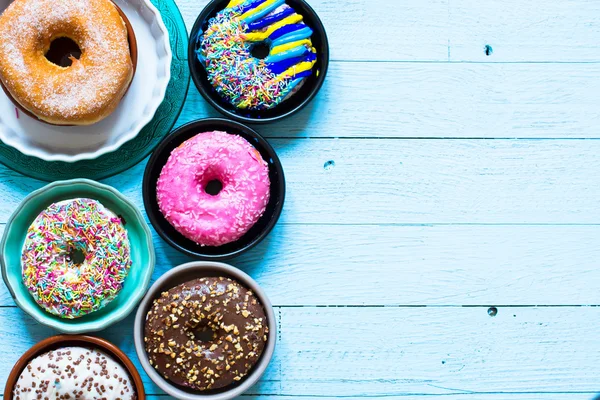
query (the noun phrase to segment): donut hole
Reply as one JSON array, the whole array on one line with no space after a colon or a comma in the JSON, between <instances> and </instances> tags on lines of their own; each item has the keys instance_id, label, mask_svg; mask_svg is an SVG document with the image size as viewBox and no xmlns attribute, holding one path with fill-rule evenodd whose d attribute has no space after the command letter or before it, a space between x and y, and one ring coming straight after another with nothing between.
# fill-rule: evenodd
<instances>
[{"instance_id":1,"label":"donut hole","mask_svg":"<svg viewBox=\"0 0 600 400\"><path fill-rule=\"evenodd\" d=\"M259 59L264 59L269 55L270 51L270 44L265 41L254 44L251 48L250 52L253 57Z\"/></svg>"},{"instance_id":2,"label":"donut hole","mask_svg":"<svg viewBox=\"0 0 600 400\"><path fill-rule=\"evenodd\" d=\"M47 60L54 64L64 68L72 66L72 58L80 59L82 52L78 44L70 38L65 36L61 36L52 40L45 56Z\"/></svg>"},{"instance_id":3,"label":"donut hole","mask_svg":"<svg viewBox=\"0 0 600 400\"><path fill-rule=\"evenodd\" d=\"M216 179L211 179L205 186L205 192L210 195L215 196L219 194L223 188L223 184L220 180Z\"/></svg>"},{"instance_id":4,"label":"donut hole","mask_svg":"<svg viewBox=\"0 0 600 400\"><path fill-rule=\"evenodd\" d=\"M83 264L85 260L85 254L83 250L75 247L72 247L68 249L67 257L68 261L69 261L77 265Z\"/></svg>"},{"instance_id":5,"label":"donut hole","mask_svg":"<svg viewBox=\"0 0 600 400\"><path fill-rule=\"evenodd\" d=\"M205 343L213 341L215 337L215 333L214 330L207 326L205 326L197 329L193 331L194 339L196 342L200 342Z\"/></svg>"}]
</instances>

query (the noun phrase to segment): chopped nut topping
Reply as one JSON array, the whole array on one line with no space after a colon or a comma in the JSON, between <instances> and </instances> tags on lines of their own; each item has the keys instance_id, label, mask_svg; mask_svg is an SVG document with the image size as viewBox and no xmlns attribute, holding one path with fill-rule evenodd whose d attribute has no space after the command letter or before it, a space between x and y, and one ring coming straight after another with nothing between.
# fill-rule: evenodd
<instances>
[{"instance_id":1,"label":"chopped nut topping","mask_svg":"<svg viewBox=\"0 0 600 400\"><path fill-rule=\"evenodd\" d=\"M161 298L155 301L146 320L146 328L145 347L153 366L167 379L177 382L183 382L192 388L201 390L225 387L233 381L238 381L245 377L261 354L268 338L268 328L265 315L257 298L247 289L228 278L203 278L192 281L163 293ZM207 330L213 338L201 341L199 331Z\"/></svg>"}]
</instances>

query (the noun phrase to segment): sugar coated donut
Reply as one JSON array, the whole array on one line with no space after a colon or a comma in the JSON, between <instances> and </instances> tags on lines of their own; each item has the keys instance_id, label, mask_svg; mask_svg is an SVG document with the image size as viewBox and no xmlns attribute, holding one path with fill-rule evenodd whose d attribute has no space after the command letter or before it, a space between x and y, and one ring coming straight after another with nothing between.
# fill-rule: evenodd
<instances>
[{"instance_id":1,"label":"sugar coated donut","mask_svg":"<svg viewBox=\"0 0 600 400\"><path fill-rule=\"evenodd\" d=\"M129 239L121 219L97 201L90 199L78 198L52 204L39 214L28 230L22 252L22 270L23 282L37 303L48 312L57 316L70 319L77 318L102 308L116 297L123 285L131 264Z\"/></svg>"},{"instance_id":2,"label":"sugar coated donut","mask_svg":"<svg viewBox=\"0 0 600 400\"><path fill-rule=\"evenodd\" d=\"M197 56L207 73L208 79L219 94L230 103L240 109L262 110L271 108L292 96L312 73L313 67L317 59L316 51L312 44L311 37L314 31L303 22L303 16L299 14L282 0L231 0L227 7L210 20L206 31L198 38L197 49ZM264 59L256 58L253 53L259 45L267 49Z\"/></svg>"},{"instance_id":3,"label":"sugar coated donut","mask_svg":"<svg viewBox=\"0 0 600 400\"><path fill-rule=\"evenodd\" d=\"M150 364L164 377L174 383L197 390L206 390L223 388L242 380L249 372L259 359L267 343L269 328L263 306L252 292L235 281L222 277L198 278L162 293L161 297L155 300L146 317L144 341ZM209 340L202 340L196 336L203 331L208 333Z\"/></svg>"},{"instance_id":4,"label":"sugar coated donut","mask_svg":"<svg viewBox=\"0 0 600 400\"><path fill-rule=\"evenodd\" d=\"M133 69L126 25L114 4L109 0L14 0L0 16L0 80L11 95L20 105L43 121L58 125L88 125L99 121L113 112L124 95L133 77ZM80 58L71 57L71 65L65 68L49 61L46 56L53 41L65 37L73 40L82 52Z\"/></svg>"},{"instance_id":5,"label":"sugar coated donut","mask_svg":"<svg viewBox=\"0 0 600 400\"><path fill-rule=\"evenodd\" d=\"M162 170L157 183L157 198L160 211L171 225L185 237L203 246L218 246L238 240L254 225L263 214L269 201L270 191L269 168L259 153L250 143L240 136L218 131L199 134L186 141L172 152ZM207 194L207 186L214 181L219 181L223 188L215 195Z\"/></svg>"},{"instance_id":6,"label":"sugar coated donut","mask_svg":"<svg viewBox=\"0 0 600 400\"><path fill-rule=\"evenodd\" d=\"M63 347L40 355L31 360L21 373L13 390L13 398L19 400L62 399L77 399L81 400L108 399L135 400L137 396L131 379L122 365L104 352L100 350L81 347Z\"/></svg>"}]
</instances>

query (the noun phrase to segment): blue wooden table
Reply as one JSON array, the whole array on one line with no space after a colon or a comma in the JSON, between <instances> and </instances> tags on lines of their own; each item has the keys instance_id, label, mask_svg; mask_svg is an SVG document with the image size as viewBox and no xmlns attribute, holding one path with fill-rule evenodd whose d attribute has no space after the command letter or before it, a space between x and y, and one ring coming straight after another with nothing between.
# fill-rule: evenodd
<instances>
[{"instance_id":1,"label":"blue wooden table","mask_svg":"<svg viewBox=\"0 0 600 400\"><path fill-rule=\"evenodd\" d=\"M476 400L593 399L600 390L600 140L600 0L310 0L328 30L333 59L326 83L316 100L300 114L276 124L257 127L277 149L287 174L288 195L280 224L258 248L230 262L252 275L265 289L276 307L280 340L267 374L248 394L263 398L340 397ZM13 364L28 347L55 332L40 326L16 307L3 285L0 291L0 378L3 382ZM2 224L27 193L45 184L0 167L0 220ZM121 190L143 210L140 187L145 162L104 182ZM132 318L99 334L123 348L139 366L133 347ZM179 124L216 114L192 86ZM172 267L190 259L172 250L155 234L158 261L154 279ZM208 0L177 0L189 29ZM144 376L147 392L160 399L166 396Z\"/></svg>"}]
</instances>

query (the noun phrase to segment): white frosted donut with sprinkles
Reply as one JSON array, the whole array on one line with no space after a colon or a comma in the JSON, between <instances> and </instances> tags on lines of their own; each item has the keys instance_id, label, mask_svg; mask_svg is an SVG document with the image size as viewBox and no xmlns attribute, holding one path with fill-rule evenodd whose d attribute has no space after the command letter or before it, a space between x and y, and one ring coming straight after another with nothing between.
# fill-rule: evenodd
<instances>
[{"instance_id":1,"label":"white frosted donut with sprinkles","mask_svg":"<svg viewBox=\"0 0 600 400\"><path fill-rule=\"evenodd\" d=\"M122 365L102 350L79 347L64 347L47 352L32 359L22 371L13 390L13 398L17 400L66 399L90 400L94 399L131 400L138 398L132 380Z\"/></svg>"},{"instance_id":2,"label":"white frosted donut with sprinkles","mask_svg":"<svg viewBox=\"0 0 600 400\"><path fill-rule=\"evenodd\" d=\"M121 289L132 262L130 256L130 242L122 220L96 200L84 198L77 198L52 204L39 214L28 230L23 247L21 260L23 282L37 303L48 312L63 318L71 319L78 318L102 308L115 298Z\"/></svg>"},{"instance_id":3,"label":"white frosted donut with sprinkles","mask_svg":"<svg viewBox=\"0 0 600 400\"><path fill-rule=\"evenodd\" d=\"M247 141L240 136L219 131L201 133L186 141L172 152L162 170L157 183L157 198L160 211L171 225L185 237L203 246L219 246L239 240L258 220L266 210L270 195L269 167L258 151ZM218 193L211 194L206 191L211 183L218 182L222 187Z\"/></svg>"}]
</instances>

